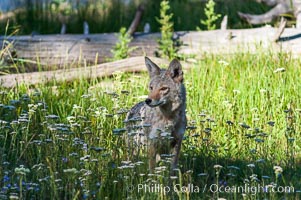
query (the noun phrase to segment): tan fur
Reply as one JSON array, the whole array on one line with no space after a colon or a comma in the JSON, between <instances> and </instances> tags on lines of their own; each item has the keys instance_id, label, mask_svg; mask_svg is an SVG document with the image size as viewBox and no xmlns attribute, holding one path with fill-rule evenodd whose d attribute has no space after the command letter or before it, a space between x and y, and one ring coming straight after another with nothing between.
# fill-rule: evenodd
<instances>
[{"instance_id":1,"label":"tan fur","mask_svg":"<svg viewBox=\"0 0 301 200\"><path fill-rule=\"evenodd\" d=\"M148 149L149 165L150 170L152 171L156 164L156 156L163 154L173 154L172 169L177 167L182 141L186 126L186 116L185 112L186 108L186 92L183 83L183 73L181 65L177 60L173 60L170 64L168 70L161 69L148 58L145 58L147 68L150 76L150 81L149 86L150 90L149 97L144 103L142 102L134 106L128 114L126 121L128 122L132 121L131 119L139 118L142 120L140 124L143 128L140 132L133 129L133 123L128 123L127 127L130 135L135 133L134 140L136 148L147 144ZM133 147L134 146L130 143L134 141L128 141L129 147ZM166 133L169 133L171 137L165 137Z\"/></svg>"},{"instance_id":2,"label":"tan fur","mask_svg":"<svg viewBox=\"0 0 301 200\"><path fill-rule=\"evenodd\" d=\"M152 99L159 100L160 98L160 92L158 89L154 91L149 94L149 98Z\"/></svg>"}]
</instances>

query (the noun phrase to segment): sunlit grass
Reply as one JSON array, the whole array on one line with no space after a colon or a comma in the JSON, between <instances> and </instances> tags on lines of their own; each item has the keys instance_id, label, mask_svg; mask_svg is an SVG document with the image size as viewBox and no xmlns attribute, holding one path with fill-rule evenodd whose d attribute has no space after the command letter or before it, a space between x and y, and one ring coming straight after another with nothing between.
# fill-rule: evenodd
<instances>
[{"instance_id":1,"label":"sunlit grass","mask_svg":"<svg viewBox=\"0 0 301 200\"><path fill-rule=\"evenodd\" d=\"M207 56L191 65L191 69L185 71L185 82L187 90L187 115L189 122L181 153L180 170L170 177L169 170L170 159L167 154L152 175L148 173L147 155L143 151L139 157L128 160L123 121L127 110L136 103L142 100L147 93L148 75L115 73L113 77L100 80L79 80L69 83L51 83L29 87L20 85L13 89L1 89L0 98L0 183L0 199L18 198L22 199L106 199L123 199L127 198L142 199L207 199L212 198L243 199L276 199L285 198L290 199L299 198L300 184L300 117L301 105L300 60L294 60L287 54L274 54L264 53L255 55L247 54L238 54L231 56ZM210 187L213 183L223 188L227 186L261 185L294 186L295 193L260 193L210 192ZM162 188L170 187L173 192L166 193L162 190L138 190L138 184L147 184L151 189L152 184L158 184ZM178 188L183 185L195 189L197 185L201 191L175 192L173 188L174 184Z\"/></svg>"}]
</instances>

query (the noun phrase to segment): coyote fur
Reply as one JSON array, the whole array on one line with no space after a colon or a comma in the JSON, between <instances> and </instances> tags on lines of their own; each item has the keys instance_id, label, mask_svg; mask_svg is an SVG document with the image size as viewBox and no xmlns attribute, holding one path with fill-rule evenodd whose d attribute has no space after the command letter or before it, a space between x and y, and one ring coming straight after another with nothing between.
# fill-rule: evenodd
<instances>
[{"instance_id":1,"label":"coyote fur","mask_svg":"<svg viewBox=\"0 0 301 200\"><path fill-rule=\"evenodd\" d=\"M128 137L128 141L129 149L132 147L136 149L132 153L140 147L146 146L148 152L149 168L152 171L155 167L160 155L164 155L172 157L171 169L175 169L177 167L181 145L187 122L185 110L186 110L186 93L183 81L183 71L180 63L177 59L172 60L167 69L162 69L152 62L149 58L145 57L145 63L150 77L148 98L144 101L137 104L128 112L126 120L127 124L128 134L133 135L132 140L129 139L131 136ZM138 120L140 124L137 125Z\"/></svg>"}]
</instances>

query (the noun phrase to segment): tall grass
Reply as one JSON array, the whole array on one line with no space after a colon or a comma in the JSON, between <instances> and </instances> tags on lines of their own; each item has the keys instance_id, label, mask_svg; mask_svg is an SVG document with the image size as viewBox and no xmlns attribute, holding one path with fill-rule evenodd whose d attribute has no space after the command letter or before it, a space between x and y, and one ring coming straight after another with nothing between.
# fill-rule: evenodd
<instances>
[{"instance_id":1,"label":"tall grass","mask_svg":"<svg viewBox=\"0 0 301 200\"><path fill-rule=\"evenodd\" d=\"M143 95L147 94L148 74L131 74L115 73L113 77L99 80L77 80L70 83L51 83L29 87L20 85L12 89L1 88L0 97L0 182L0 199L126 199L211 199L223 198L230 199L300 199L300 130L301 86L299 74L301 61L293 59L287 54L258 53L254 55L245 53L228 56L218 56L208 55L191 65L191 69L185 71L185 82L187 90L187 116L189 121L181 154L180 166L175 176L170 176L169 169L170 158L167 154L158 165L154 174L149 174L146 153L142 152L139 157L128 160L127 149L124 139L126 133L123 122L126 111L138 101L144 100ZM263 192L224 192L225 187L243 186L247 185L252 186L292 186L296 191L288 193ZM137 189L143 184L150 188ZM216 192L214 186L220 186L221 190ZM164 192L168 187L172 187L170 192ZM189 189L181 190L186 185ZM158 191L153 186L158 186Z\"/></svg>"}]
</instances>

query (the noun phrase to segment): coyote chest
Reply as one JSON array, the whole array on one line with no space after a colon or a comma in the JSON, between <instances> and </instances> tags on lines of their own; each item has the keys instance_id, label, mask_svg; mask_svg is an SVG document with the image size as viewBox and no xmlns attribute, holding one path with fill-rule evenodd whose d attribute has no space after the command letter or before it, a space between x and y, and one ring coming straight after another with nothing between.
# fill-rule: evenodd
<instances>
[{"instance_id":1,"label":"coyote chest","mask_svg":"<svg viewBox=\"0 0 301 200\"><path fill-rule=\"evenodd\" d=\"M169 139L174 140L181 138L184 133L185 129L185 115L181 115L180 109L175 113L170 118L163 115L162 112L159 107L152 108L146 105L141 109L142 126L146 128L144 128L144 132L145 136L149 139L165 139L169 137Z\"/></svg>"}]
</instances>

